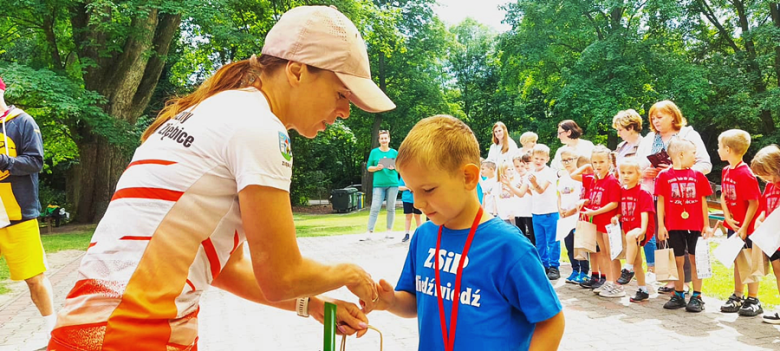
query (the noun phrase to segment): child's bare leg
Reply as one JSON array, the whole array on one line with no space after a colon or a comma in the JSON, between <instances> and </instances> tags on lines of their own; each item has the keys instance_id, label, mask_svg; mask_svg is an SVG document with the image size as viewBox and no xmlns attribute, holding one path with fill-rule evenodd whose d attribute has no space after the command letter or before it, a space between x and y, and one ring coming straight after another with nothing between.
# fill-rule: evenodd
<instances>
[{"instance_id":1,"label":"child's bare leg","mask_svg":"<svg viewBox=\"0 0 780 351\"><path fill-rule=\"evenodd\" d=\"M738 261L735 261L735 263L733 267L734 272L733 277L734 275L734 294L739 297L742 297L743 295L744 290L744 286L741 282L741 277L739 273L739 270L738 265L739 265Z\"/></svg>"},{"instance_id":2,"label":"child's bare leg","mask_svg":"<svg viewBox=\"0 0 780 351\"><path fill-rule=\"evenodd\" d=\"M696 269L695 255L689 253L689 258L691 266L691 272L694 292L701 292L703 281L703 280L699 278Z\"/></svg>"},{"instance_id":3,"label":"child's bare leg","mask_svg":"<svg viewBox=\"0 0 780 351\"><path fill-rule=\"evenodd\" d=\"M405 233L409 233L410 232L411 224L412 214L405 214ZM418 227L419 225L419 215L418 217Z\"/></svg>"},{"instance_id":4,"label":"child's bare leg","mask_svg":"<svg viewBox=\"0 0 780 351\"><path fill-rule=\"evenodd\" d=\"M591 272L593 273L597 273L601 274L600 269L600 257L601 253L592 252L594 253L590 253L590 260Z\"/></svg>"},{"instance_id":5,"label":"child's bare leg","mask_svg":"<svg viewBox=\"0 0 780 351\"><path fill-rule=\"evenodd\" d=\"M626 263L632 264L636 261L635 257L637 256L638 248L639 246L634 244L638 241L634 233L629 233L626 237ZM635 270L637 265L634 265ZM641 257L640 260L641 263Z\"/></svg>"},{"instance_id":6,"label":"child's bare leg","mask_svg":"<svg viewBox=\"0 0 780 351\"><path fill-rule=\"evenodd\" d=\"M611 261L611 257L608 237L606 233L597 233L597 238L601 238L601 243L598 244L602 248L601 255L600 267L606 276L606 281L613 283L615 283L615 279L614 274L612 271L613 267Z\"/></svg>"},{"instance_id":7,"label":"child's bare leg","mask_svg":"<svg viewBox=\"0 0 780 351\"><path fill-rule=\"evenodd\" d=\"M416 228L419 228L421 224L421 215L415 213L414 216L413 214L416 225Z\"/></svg>"},{"instance_id":8,"label":"child's bare leg","mask_svg":"<svg viewBox=\"0 0 780 351\"><path fill-rule=\"evenodd\" d=\"M645 274L642 263L642 256L637 254L634 259L634 263L635 275L639 287L645 286L646 283L645 278ZM631 247L633 246L630 241L627 246ZM638 245L636 245L634 251L637 252Z\"/></svg>"},{"instance_id":9,"label":"child's bare leg","mask_svg":"<svg viewBox=\"0 0 780 351\"><path fill-rule=\"evenodd\" d=\"M684 256L676 256L675 258L677 269L678 275L678 279L674 281L673 282L673 286L674 284L675 291L683 291L684 289L684 272L683 268L684 262L685 261Z\"/></svg>"}]
</instances>

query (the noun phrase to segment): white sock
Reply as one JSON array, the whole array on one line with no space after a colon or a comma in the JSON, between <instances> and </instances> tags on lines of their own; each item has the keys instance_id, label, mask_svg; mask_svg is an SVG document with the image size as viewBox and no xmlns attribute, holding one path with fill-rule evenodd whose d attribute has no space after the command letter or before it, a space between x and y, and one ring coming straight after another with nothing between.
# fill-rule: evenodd
<instances>
[{"instance_id":1,"label":"white sock","mask_svg":"<svg viewBox=\"0 0 780 351\"><path fill-rule=\"evenodd\" d=\"M627 262L624 266L624 269L628 270L629 272L633 272L634 270L634 266L631 264L627 264Z\"/></svg>"},{"instance_id":2,"label":"white sock","mask_svg":"<svg viewBox=\"0 0 780 351\"><path fill-rule=\"evenodd\" d=\"M47 334L51 334L51 333L54 328L56 323L57 317L56 313L53 313L47 316L43 316L44 321Z\"/></svg>"},{"instance_id":3,"label":"white sock","mask_svg":"<svg viewBox=\"0 0 780 351\"><path fill-rule=\"evenodd\" d=\"M648 293L648 290L646 286L639 286L639 288L638 286L639 290L645 293Z\"/></svg>"}]
</instances>

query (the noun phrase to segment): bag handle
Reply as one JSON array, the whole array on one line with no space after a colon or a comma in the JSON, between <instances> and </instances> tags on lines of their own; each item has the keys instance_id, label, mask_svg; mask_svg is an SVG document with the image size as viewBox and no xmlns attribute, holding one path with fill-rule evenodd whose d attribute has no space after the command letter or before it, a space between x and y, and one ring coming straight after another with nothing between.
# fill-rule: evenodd
<instances>
[{"instance_id":1,"label":"bag handle","mask_svg":"<svg viewBox=\"0 0 780 351\"><path fill-rule=\"evenodd\" d=\"M669 247L668 240L662 240L664 241L659 241L659 244L658 249L669 249Z\"/></svg>"},{"instance_id":2,"label":"bag handle","mask_svg":"<svg viewBox=\"0 0 780 351\"><path fill-rule=\"evenodd\" d=\"M383 336L380 330L368 324L367 328L375 331L379 334L380 340L380 351L384 350L383 349ZM346 351L346 343L347 335L343 335L341 341L340 351Z\"/></svg>"}]
</instances>

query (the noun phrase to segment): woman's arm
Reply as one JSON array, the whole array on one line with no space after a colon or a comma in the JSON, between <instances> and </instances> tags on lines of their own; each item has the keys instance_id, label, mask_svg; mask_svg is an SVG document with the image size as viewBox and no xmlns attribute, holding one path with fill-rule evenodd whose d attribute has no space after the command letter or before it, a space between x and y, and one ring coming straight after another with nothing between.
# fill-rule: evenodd
<instances>
[{"instance_id":1,"label":"woman's arm","mask_svg":"<svg viewBox=\"0 0 780 351\"><path fill-rule=\"evenodd\" d=\"M706 175L711 172L712 168L711 160L709 155L699 133L695 131L692 127L687 127L691 129L686 134L684 138L691 141L696 147L696 151L695 162L692 169L699 171Z\"/></svg>"},{"instance_id":2,"label":"woman's arm","mask_svg":"<svg viewBox=\"0 0 780 351\"><path fill-rule=\"evenodd\" d=\"M241 215L250 251L254 275L261 290L269 301L280 301L300 297L313 296L345 286L364 302L368 311L373 307L373 300L377 295L375 283L364 270L353 264L324 265L302 257L298 247L288 192L280 189L255 185L250 185L239 192L239 203Z\"/></svg>"}]
</instances>

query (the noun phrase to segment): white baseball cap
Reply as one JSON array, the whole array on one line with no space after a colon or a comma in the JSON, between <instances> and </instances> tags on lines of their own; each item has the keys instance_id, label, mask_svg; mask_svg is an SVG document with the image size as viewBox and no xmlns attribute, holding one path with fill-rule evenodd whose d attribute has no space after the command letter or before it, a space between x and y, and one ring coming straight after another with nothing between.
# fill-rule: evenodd
<instances>
[{"instance_id":1,"label":"white baseball cap","mask_svg":"<svg viewBox=\"0 0 780 351\"><path fill-rule=\"evenodd\" d=\"M262 50L263 54L301 63L334 72L351 92L350 101L362 110L373 113L391 110L397 107L376 84L371 77L366 44L354 24L344 15L333 7L321 6L300 6L287 11L268 33Z\"/></svg>"}]
</instances>

